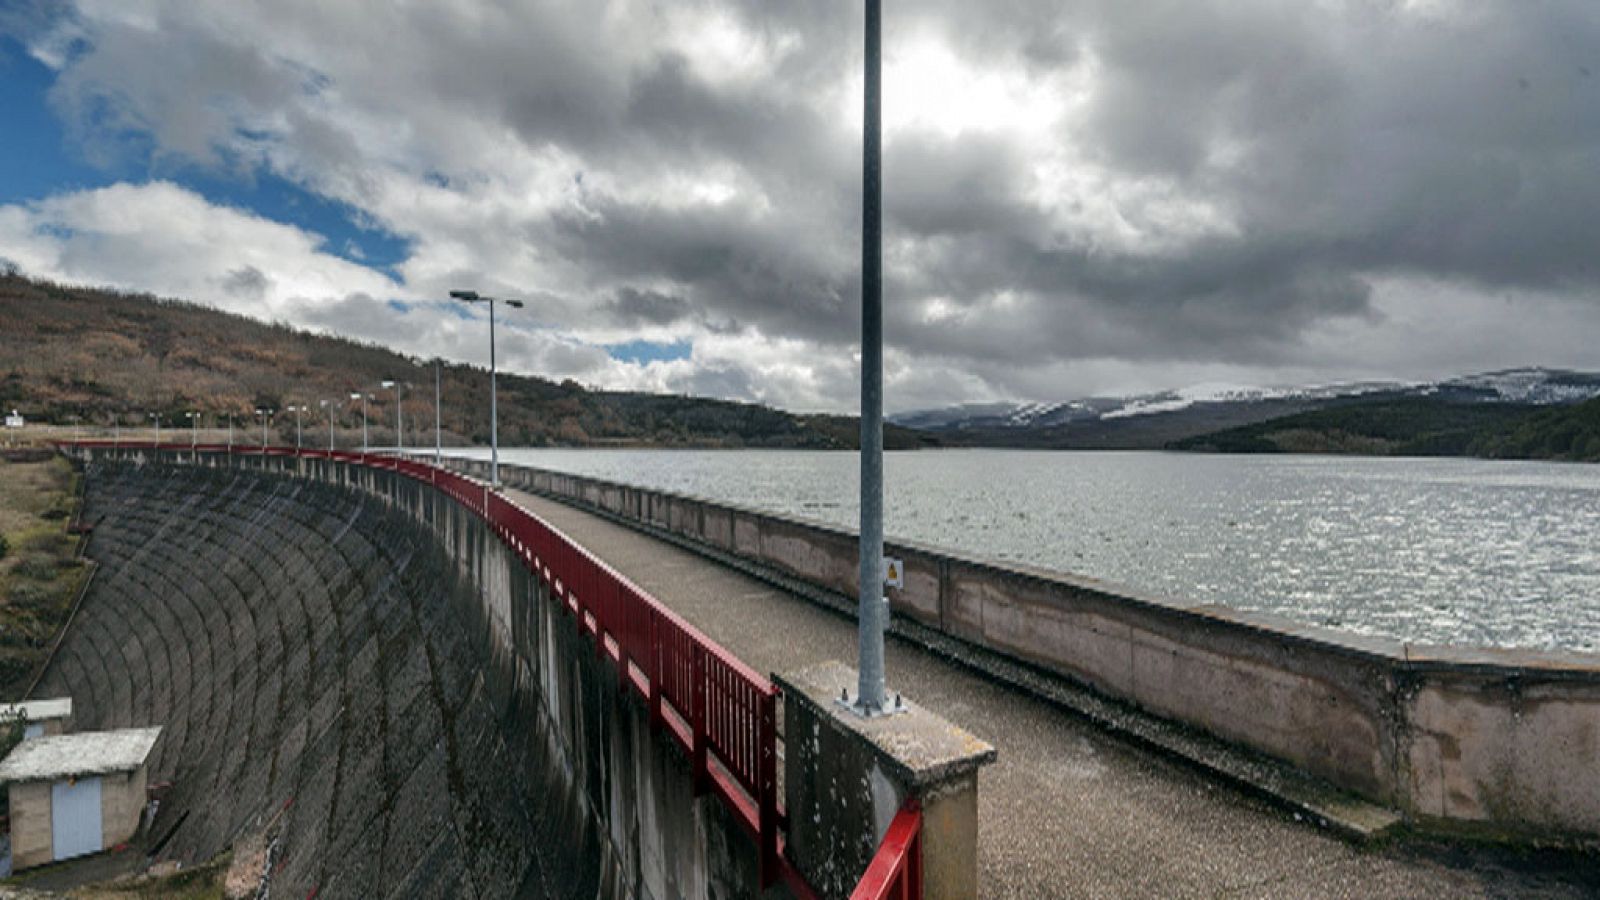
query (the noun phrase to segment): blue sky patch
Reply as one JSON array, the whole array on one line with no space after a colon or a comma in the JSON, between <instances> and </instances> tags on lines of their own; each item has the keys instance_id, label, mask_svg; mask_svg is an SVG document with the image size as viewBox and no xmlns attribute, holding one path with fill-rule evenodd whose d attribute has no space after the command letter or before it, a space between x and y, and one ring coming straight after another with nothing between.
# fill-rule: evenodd
<instances>
[{"instance_id":1,"label":"blue sky patch","mask_svg":"<svg viewBox=\"0 0 1600 900\"><path fill-rule=\"evenodd\" d=\"M641 365L659 361L671 361L687 359L691 356L693 346L691 341L681 340L670 342L654 342L642 340L636 340L624 343L603 345L610 356L617 360Z\"/></svg>"},{"instance_id":2,"label":"blue sky patch","mask_svg":"<svg viewBox=\"0 0 1600 900\"><path fill-rule=\"evenodd\" d=\"M26 47L11 36L0 34L0 118L6 123L0 147L0 205L34 202L59 194L100 188L121 182L142 183L154 179L167 180L199 193L209 202L244 210L269 220L289 224L324 237L322 251L399 279L397 268L411 254L411 241L381 228L350 205L318 195L293 182L266 171L221 170L156 158L155 149L147 135L120 130L110 135L91 123L90 132L110 141L109 153L97 154L92 164L52 108L47 97L57 74L30 55ZM229 153L223 152L225 164L238 162Z\"/></svg>"},{"instance_id":3,"label":"blue sky patch","mask_svg":"<svg viewBox=\"0 0 1600 900\"><path fill-rule=\"evenodd\" d=\"M5 136L0 142L0 205L40 199L58 192L101 187L117 181L116 175L91 166L76 152L68 152L64 128L48 102L47 93L54 81L55 73L30 55L25 47L13 38L0 33L0 116L5 120Z\"/></svg>"}]
</instances>

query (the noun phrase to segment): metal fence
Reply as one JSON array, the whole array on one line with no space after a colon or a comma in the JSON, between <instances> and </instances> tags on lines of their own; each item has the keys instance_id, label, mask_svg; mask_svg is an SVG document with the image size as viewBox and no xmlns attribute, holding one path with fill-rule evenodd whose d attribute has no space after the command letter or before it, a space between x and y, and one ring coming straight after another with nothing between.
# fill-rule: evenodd
<instances>
[{"instance_id":1,"label":"metal fence","mask_svg":"<svg viewBox=\"0 0 1600 900\"><path fill-rule=\"evenodd\" d=\"M922 857L921 836L922 816L920 808L915 802L908 802L897 814L862 878L851 895L851 900L919 900L922 896Z\"/></svg>"},{"instance_id":2,"label":"metal fence","mask_svg":"<svg viewBox=\"0 0 1600 900\"><path fill-rule=\"evenodd\" d=\"M290 456L319 459L395 472L430 485L485 521L594 642L595 651L613 662L620 685L637 693L648 705L652 725L672 736L690 757L696 790L715 792L758 845L762 887L782 878L802 898L814 895L782 854L783 813L778 804L776 711L778 692L774 685L627 578L537 516L489 489L486 483L428 463L390 455L291 448L137 442L80 441L63 446L251 456ZM920 811L909 806L896 817L852 899L921 898Z\"/></svg>"}]
</instances>

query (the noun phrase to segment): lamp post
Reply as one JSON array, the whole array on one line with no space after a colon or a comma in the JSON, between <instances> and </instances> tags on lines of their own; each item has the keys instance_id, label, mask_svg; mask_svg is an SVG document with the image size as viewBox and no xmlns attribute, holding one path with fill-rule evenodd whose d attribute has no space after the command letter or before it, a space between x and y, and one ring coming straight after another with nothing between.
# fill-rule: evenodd
<instances>
[{"instance_id":1,"label":"lamp post","mask_svg":"<svg viewBox=\"0 0 1600 900\"><path fill-rule=\"evenodd\" d=\"M254 411L261 420L262 426L262 439L261 444L263 452L266 450L268 443L268 423L275 410L262 408L258 408Z\"/></svg>"},{"instance_id":2,"label":"lamp post","mask_svg":"<svg viewBox=\"0 0 1600 900\"><path fill-rule=\"evenodd\" d=\"M360 399L362 407L362 452L366 452L369 445L368 436L367 413L367 405L368 395L364 392L353 392L349 394L349 399L353 401ZM323 401L325 405L332 401Z\"/></svg>"},{"instance_id":3,"label":"lamp post","mask_svg":"<svg viewBox=\"0 0 1600 900\"><path fill-rule=\"evenodd\" d=\"M155 421L155 444L159 447L161 440L160 428L161 424L161 417L160 413L150 413L149 417Z\"/></svg>"},{"instance_id":4,"label":"lamp post","mask_svg":"<svg viewBox=\"0 0 1600 900\"><path fill-rule=\"evenodd\" d=\"M307 408L303 405L296 405L287 406L286 411L290 411L295 414L296 434L296 451L302 448L302 428L301 415Z\"/></svg>"},{"instance_id":5,"label":"lamp post","mask_svg":"<svg viewBox=\"0 0 1600 900\"><path fill-rule=\"evenodd\" d=\"M198 443L197 438L198 425L201 414L195 411L190 411L185 413L185 417L191 421L191 450L195 449Z\"/></svg>"},{"instance_id":6,"label":"lamp post","mask_svg":"<svg viewBox=\"0 0 1600 900\"><path fill-rule=\"evenodd\" d=\"M326 411L328 420L328 451L331 453L334 449L334 444L335 412L340 402L336 399L324 399L319 401L319 406ZM365 446L362 451L365 452ZM352 398L356 395L352 394Z\"/></svg>"},{"instance_id":7,"label":"lamp post","mask_svg":"<svg viewBox=\"0 0 1600 900\"><path fill-rule=\"evenodd\" d=\"M441 434L442 412L441 390L442 370L442 361L436 361L435 368L435 401L436 411L435 434L436 441L435 458L436 465L442 461L442 441Z\"/></svg>"},{"instance_id":8,"label":"lamp post","mask_svg":"<svg viewBox=\"0 0 1600 900\"><path fill-rule=\"evenodd\" d=\"M497 401L497 381L495 343L495 321L494 308L497 298L482 296L473 291L454 290L449 293L452 298L469 303L485 302L488 306L490 327L491 385L491 485L495 490L500 487L498 472ZM522 301L514 299L498 300L518 310L524 306Z\"/></svg>"},{"instance_id":9,"label":"lamp post","mask_svg":"<svg viewBox=\"0 0 1600 900\"><path fill-rule=\"evenodd\" d=\"M230 411L228 414L228 448L231 453L234 442L234 413Z\"/></svg>"},{"instance_id":10,"label":"lamp post","mask_svg":"<svg viewBox=\"0 0 1600 900\"><path fill-rule=\"evenodd\" d=\"M854 709L864 717L885 711L884 626L886 607L883 589L882 369L881 98L881 0L865 0L865 44L862 263L862 324L860 426L860 495L858 631L858 693Z\"/></svg>"},{"instance_id":11,"label":"lamp post","mask_svg":"<svg viewBox=\"0 0 1600 900\"><path fill-rule=\"evenodd\" d=\"M396 440L397 451L403 451L404 446L403 435L403 383L397 380L386 380L381 382L381 388L394 388L396 399L396 419L397 423Z\"/></svg>"}]
</instances>

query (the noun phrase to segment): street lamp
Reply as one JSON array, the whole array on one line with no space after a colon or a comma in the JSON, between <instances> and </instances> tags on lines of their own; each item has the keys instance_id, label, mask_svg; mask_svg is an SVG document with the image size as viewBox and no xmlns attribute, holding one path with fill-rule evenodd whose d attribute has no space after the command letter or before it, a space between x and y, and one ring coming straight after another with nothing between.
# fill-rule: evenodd
<instances>
[{"instance_id":1,"label":"street lamp","mask_svg":"<svg viewBox=\"0 0 1600 900\"><path fill-rule=\"evenodd\" d=\"M883 563L882 299L881 162L881 0L865 0L865 35L862 272L862 323L860 429L860 511L858 590L858 693L854 710L864 717L885 712L884 631L886 612Z\"/></svg>"},{"instance_id":2,"label":"street lamp","mask_svg":"<svg viewBox=\"0 0 1600 900\"><path fill-rule=\"evenodd\" d=\"M435 458L436 465L440 464L442 457L442 444L441 433L442 411L441 396L442 361L435 360L435 391L436 411L435 434L436 441Z\"/></svg>"},{"instance_id":3,"label":"street lamp","mask_svg":"<svg viewBox=\"0 0 1600 900\"><path fill-rule=\"evenodd\" d=\"M380 383L381 388L388 389L392 388L395 392L396 400L396 414L397 420L396 443L397 451L403 451L404 446L403 435L403 408L402 404L403 394L403 383L396 380L385 380Z\"/></svg>"},{"instance_id":4,"label":"street lamp","mask_svg":"<svg viewBox=\"0 0 1600 900\"><path fill-rule=\"evenodd\" d=\"M303 405L291 405L285 408L295 414L296 434L296 449L299 450L302 446L301 414L308 409Z\"/></svg>"},{"instance_id":5,"label":"street lamp","mask_svg":"<svg viewBox=\"0 0 1600 900\"><path fill-rule=\"evenodd\" d=\"M194 411L185 412L185 418L189 419L191 423L191 450L197 448L197 435L198 423L202 414Z\"/></svg>"},{"instance_id":6,"label":"street lamp","mask_svg":"<svg viewBox=\"0 0 1600 900\"><path fill-rule=\"evenodd\" d=\"M228 421L228 448L231 453L234 442L234 414L231 410L227 415Z\"/></svg>"},{"instance_id":7,"label":"street lamp","mask_svg":"<svg viewBox=\"0 0 1600 900\"><path fill-rule=\"evenodd\" d=\"M268 423L275 410L264 408L258 408L254 411L261 420L262 426L262 439L261 444L263 452L266 450L268 443Z\"/></svg>"},{"instance_id":8,"label":"street lamp","mask_svg":"<svg viewBox=\"0 0 1600 900\"><path fill-rule=\"evenodd\" d=\"M160 430L161 418L161 413L150 413L149 417L155 421L155 444L159 447L161 440Z\"/></svg>"},{"instance_id":9,"label":"street lamp","mask_svg":"<svg viewBox=\"0 0 1600 900\"><path fill-rule=\"evenodd\" d=\"M328 451L331 453L334 449L334 440L335 414L340 402L336 399L324 399L319 401L319 406L327 412L328 424ZM364 446L362 451L365 452Z\"/></svg>"},{"instance_id":10,"label":"street lamp","mask_svg":"<svg viewBox=\"0 0 1600 900\"><path fill-rule=\"evenodd\" d=\"M494 308L497 298L482 296L473 291L455 290L449 292L452 298L465 302L472 303L482 302L488 305L490 317L491 393L491 486L497 490L500 486L498 471L497 406L497 389L495 343L495 321ZM522 301L514 299L498 300L518 310L524 306Z\"/></svg>"},{"instance_id":11,"label":"street lamp","mask_svg":"<svg viewBox=\"0 0 1600 900\"><path fill-rule=\"evenodd\" d=\"M368 435L367 414L367 402L371 396L363 392L353 392L349 394L349 399L353 401L360 399L362 406L362 452L366 452L369 445ZM324 401L325 406L329 401Z\"/></svg>"}]
</instances>

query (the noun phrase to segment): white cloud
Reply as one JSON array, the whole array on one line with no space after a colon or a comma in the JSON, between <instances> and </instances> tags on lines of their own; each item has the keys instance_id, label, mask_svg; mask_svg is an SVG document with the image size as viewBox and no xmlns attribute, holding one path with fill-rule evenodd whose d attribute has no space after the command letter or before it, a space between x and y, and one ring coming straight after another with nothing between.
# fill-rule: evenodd
<instances>
[{"instance_id":1,"label":"white cloud","mask_svg":"<svg viewBox=\"0 0 1600 900\"><path fill-rule=\"evenodd\" d=\"M0 253L12 257L30 274L69 282L105 284L187 299L263 318L278 318L321 301L359 294L381 297L406 296L403 287L376 272L326 253L318 236L244 211L211 204L196 192L160 180L142 185L119 184L105 188L60 194L35 203L0 207ZM252 270L263 273L271 280L264 290L244 295L226 290L235 273Z\"/></svg>"},{"instance_id":2,"label":"white cloud","mask_svg":"<svg viewBox=\"0 0 1600 900\"><path fill-rule=\"evenodd\" d=\"M885 44L890 407L1010 397L1043 400L1212 379L1256 383L1481 368L1506 361L1588 364L1570 336L1591 328L1600 268L1582 236L1600 227L1593 152L1600 119L1583 101L1600 76L1581 51L1600 37L1581 3L1325 2L1291 10L1263 0L1214 0L1155 15L1137 3L933 0L889 9ZM429 302L460 286L529 300L527 316L507 329L509 367L606 386L713 393L804 409L853 407L859 220L859 7L706 0L435 2L374 8L319 0L197 4L189 0L75 0L68 14L30 38L30 50L60 73L52 96L90 160L132 154L156 173L268 171L354 209L361 220L409 241L397 280L336 256L316 236L161 182L62 194L28 206L0 207L0 252L39 274L139 288L394 343L407 351L483 361L481 323L459 320ZM632 366L609 359L598 345L636 339L693 343L689 359ZM381 305L391 297L418 304L402 315ZM621 316L622 297L645 305Z\"/></svg>"}]
</instances>

